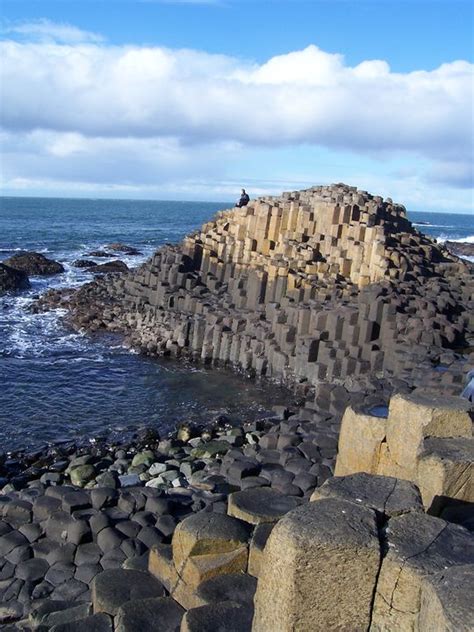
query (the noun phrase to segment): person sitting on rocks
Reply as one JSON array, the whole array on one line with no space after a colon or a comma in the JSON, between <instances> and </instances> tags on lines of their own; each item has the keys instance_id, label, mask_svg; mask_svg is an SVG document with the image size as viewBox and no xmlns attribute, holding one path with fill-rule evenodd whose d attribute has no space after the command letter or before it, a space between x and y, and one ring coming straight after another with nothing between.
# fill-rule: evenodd
<instances>
[{"instance_id":1,"label":"person sitting on rocks","mask_svg":"<svg viewBox=\"0 0 474 632\"><path fill-rule=\"evenodd\" d=\"M236 204L236 207L243 207L247 205L250 200L249 196L248 195L245 190L242 187L241 191L241 195L239 200Z\"/></svg>"}]
</instances>

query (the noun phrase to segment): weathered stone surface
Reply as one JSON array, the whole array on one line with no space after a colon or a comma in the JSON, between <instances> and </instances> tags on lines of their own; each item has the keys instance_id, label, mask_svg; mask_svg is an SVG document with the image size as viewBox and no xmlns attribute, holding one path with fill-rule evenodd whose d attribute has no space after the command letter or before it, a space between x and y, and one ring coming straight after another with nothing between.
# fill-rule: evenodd
<instances>
[{"instance_id":1,"label":"weathered stone surface","mask_svg":"<svg viewBox=\"0 0 474 632\"><path fill-rule=\"evenodd\" d=\"M433 515L439 515L446 505L454 500L474 503L474 438L454 438L442 439L435 437L430 437L424 441L424 450L418 460L417 480L426 510Z\"/></svg>"},{"instance_id":2,"label":"weathered stone surface","mask_svg":"<svg viewBox=\"0 0 474 632\"><path fill-rule=\"evenodd\" d=\"M245 524L231 517L213 512L201 512L186 518L177 526L172 539L173 560L179 573L190 556L225 553L240 549L249 539L249 530Z\"/></svg>"},{"instance_id":3,"label":"weathered stone surface","mask_svg":"<svg viewBox=\"0 0 474 632\"><path fill-rule=\"evenodd\" d=\"M336 463L335 475L340 476L360 472L366 472L370 474L377 474L381 445L385 438L387 425L386 419L355 411L352 407L348 407L342 419L339 437L338 455Z\"/></svg>"},{"instance_id":4,"label":"weathered stone surface","mask_svg":"<svg viewBox=\"0 0 474 632\"><path fill-rule=\"evenodd\" d=\"M310 501L317 501L323 498L337 498L370 508L385 516L397 516L412 511L423 511L420 493L416 486L411 482L390 477L379 476L361 473L342 477L337 476L328 480L312 494Z\"/></svg>"},{"instance_id":5,"label":"weathered stone surface","mask_svg":"<svg viewBox=\"0 0 474 632\"><path fill-rule=\"evenodd\" d=\"M50 632L113 632L113 623L111 617L104 613L98 613L79 620L60 624L53 626L50 630Z\"/></svg>"},{"instance_id":6,"label":"weathered stone surface","mask_svg":"<svg viewBox=\"0 0 474 632\"><path fill-rule=\"evenodd\" d=\"M183 618L180 632L201 632L205 631L234 632L251 632L252 628L252 613L251 609L230 601L193 608L186 613Z\"/></svg>"},{"instance_id":7,"label":"weathered stone surface","mask_svg":"<svg viewBox=\"0 0 474 632\"><path fill-rule=\"evenodd\" d=\"M228 514L254 525L277 521L288 512L298 506L301 502L298 498L287 496L274 490L267 488L254 488L238 492L232 493L228 499Z\"/></svg>"},{"instance_id":8,"label":"weathered stone surface","mask_svg":"<svg viewBox=\"0 0 474 632\"><path fill-rule=\"evenodd\" d=\"M249 549L248 572L251 576L258 577L259 575L263 557L263 553L265 546L274 526L274 523L261 523L255 527L250 544Z\"/></svg>"},{"instance_id":9,"label":"weathered stone surface","mask_svg":"<svg viewBox=\"0 0 474 632\"><path fill-rule=\"evenodd\" d=\"M216 603L226 601L234 601L243 605L251 605L253 608L253 601L257 585L257 580L253 577L244 573L239 573L235 574L228 574L215 577L201 583L197 589L197 595L207 603Z\"/></svg>"},{"instance_id":10,"label":"weathered stone surface","mask_svg":"<svg viewBox=\"0 0 474 632\"><path fill-rule=\"evenodd\" d=\"M115 621L115 632L145 632L149 630L155 632L174 632L179 629L185 610L173 599L169 597L141 599L128 602L121 606L117 613Z\"/></svg>"},{"instance_id":11,"label":"weathered stone surface","mask_svg":"<svg viewBox=\"0 0 474 632\"><path fill-rule=\"evenodd\" d=\"M422 579L421 598L421 606L418 621L418 632L431 632L435 630L442 630L448 632L465 632L474 630L474 604L473 600L474 588L474 564L454 566Z\"/></svg>"},{"instance_id":12,"label":"weathered stone surface","mask_svg":"<svg viewBox=\"0 0 474 632\"><path fill-rule=\"evenodd\" d=\"M285 515L274 528L266 545L255 598L254 632L306 630L329 630L336 629L356 631L368 630L371 617L371 605L379 568L380 552L375 511L338 499L324 499L317 502L305 504Z\"/></svg>"},{"instance_id":13,"label":"weathered stone surface","mask_svg":"<svg viewBox=\"0 0 474 632\"><path fill-rule=\"evenodd\" d=\"M390 458L397 468L395 473L398 477L416 481L417 469L417 460L423 449L424 439L428 437L472 437L472 403L459 397L437 397L432 393L415 392L409 395L394 395L390 401L386 440ZM391 474L383 471L381 473Z\"/></svg>"},{"instance_id":14,"label":"weathered stone surface","mask_svg":"<svg viewBox=\"0 0 474 632\"><path fill-rule=\"evenodd\" d=\"M147 573L139 571L120 569L111 569L103 572L94 578L91 585L94 612L104 612L112 615L116 614L120 606L126 602L137 599L151 597L160 597L164 596L164 589L162 584L158 580Z\"/></svg>"},{"instance_id":15,"label":"weathered stone surface","mask_svg":"<svg viewBox=\"0 0 474 632\"><path fill-rule=\"evenodd\" d=\"M453 566L474 563L474 539L470 533L462 527L422 513L410 513L390 519L386 531L386 540L384 557L379 575L374 603L372 623L375 630L406 630L415 629L421 605L421 588L423 579Z\"/></svg>"},{"instance_id":16,"label":"weathered stone surface","mask_svg":"<svg viewBox=\"0 0 474 632\"><path fill-rule=\"evenodd\" d=\"M169 592L173 592L174 588L179 580L179 576L174 564L171 544L170 545L159 544L152 547L149 552L148 565L148 570L154 577L158 579Z\"/></svg>"}]
</instances>

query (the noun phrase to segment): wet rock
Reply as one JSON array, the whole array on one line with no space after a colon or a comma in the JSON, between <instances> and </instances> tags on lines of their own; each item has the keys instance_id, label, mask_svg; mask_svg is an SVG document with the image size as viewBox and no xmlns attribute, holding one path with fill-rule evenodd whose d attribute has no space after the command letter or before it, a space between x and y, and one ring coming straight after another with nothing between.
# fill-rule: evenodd
<instances>
[{"instance_id":1,"label":"wet rock","mask_svg":"<svg viewBox=\"0 0 474 632\"><path fill-rule=\"evenodd\" d=\"M129 269L127 265L121 261L117 260L115 261L109 262L102 264L97 264L87 268L88 271L97 274L114 274L127 272Z\"/></svg>"},{"instance_id":2,"label":"wet rock","mask_svg":"<svg viewBox=\"0 0 474 632\"><path fill-rule=\"evenodd\" d=\"M14 255L3 262L6 265L17 270L19 270L29 275L47 276L59 273L64 272L64 267L59 263L53 260L47 258L42 254L34 252L23 252Z\"/></svg>"},{"instance_id":3,"label":"wet rock","mask_svg":"<svg viewBox=\"0 0 474 632\"><path fill-rule=\"evenodd\" d=\"M138 255L143 254L139 250L134 247L121 243L115 242L110 244L105 247L110 251L123 253L129 255Z\"/></svg>"},{"instance_id":4,"label":"wet rock","mask_svg":"<svg viewBox=\"0 0 474 632\"><path fill-rule=\"evenodd\" d=\"M80 260L75 260L72 264L73 267L80 268L88 268L92 267L96 265L96 262L92 260L84 259L78 259Z\"/></svg>"},{"instance_id":5,"label":"wet rock","mask_svg":"<svg viewBox=\"0 0 474 632\"><path fill-rule=\"evenodd\" d=\"M12 292L20 290L28 289L30 286L29 280L26 272L21 271L4 264L5 263L0 263L0 295L8 292Z\"/></svg>"}]
</instances>

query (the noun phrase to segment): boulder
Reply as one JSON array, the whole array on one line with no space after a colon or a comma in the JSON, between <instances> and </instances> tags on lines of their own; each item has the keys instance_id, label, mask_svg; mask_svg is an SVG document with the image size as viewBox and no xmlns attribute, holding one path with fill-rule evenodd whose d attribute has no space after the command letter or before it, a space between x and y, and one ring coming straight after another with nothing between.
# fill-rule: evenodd
<instances>
[{"instance_id":1,"label":"boulder","mask_svg":"<svg viewBox=\"0 0 474 632\"><path fill-rule=\"evenodd\" d=\"M418 620L418 632L431 632L435 630L442 630L448 632L465 632L472 631L474 619L474 603L472 597L474 593L474 564L451 567L422 579L420 614Z\"/></svg>"},{"instance_id":2,"label":"boulder","mask_svg":"<svg viewBox=\"0 0 474 632\"><path fill-rule=\"evenodd\" d=\"M430 437L424 441L424 450L419 459L418 463L417 480L426 510L433 515L440 515L445 506L451 504L455 501L463 501L469 503L474 503L474 438L450 438L446 439L434 437Z\"/></svg>"},{"instance_id":3,"label":"boulder","mask_svg":"<svg viewBox=\"0 0 474 632\"><path fill-rule=\"evenodd\" d=\"M23 252L16 254L3 262L3 264L32 276L48 276L64 272L64 267L59 263L42 255L42 254L34 252Z\"/></svg>"},{"instance_id":4,"label":"boulder","mask_svg":"<svg viewBox=\"0 0 474 632\"><path fill-rule=\"evenodd\" d=\"M370 474L377 474L381 446L386 436L387 419L356 411L348 406L342 419L339 437L338 452L335 471L335 476L341 476L358 472L366 472Z\"/></svg>"},{"instance_id":5,"label":"boulder","mask_svg":"<svg viewBox=\"0 0 474 632\"><path fill-rule=\"evenodd\" d=\"M0 262L0 295L7 292L11 292L30 288L30 285L27 274L20 270L15 269Z\"/></svg>"},{"instance_id":6,"label":"boulder","mask_svg":"<svg viewBox=\"0 0 474 632\"><path fill-rule=\"evenodd\" d=\"M305 504L286 514L275 526L267 542L260 570L255 601L254 632L306 630L350 630L354 632L368 629L370 624L372 601L380 564L380 550L376 514L373 510L342 500L329 498Z\"/></svg>"},{"instance_id":7,"label":"boulder","mask_svg":"<svg viewBox=\"0 0 474 632\"><path fill-rule=\"evenodd\" d=\"M323 485L314 491L310 499L312 501L317 501L323 498L339 498L374 510L382 516L397 516L412 511L423 512L423 506L418 488L411 482L390 477L379 476L362 473L341 477L337 476L327 480Z\"/></svg>"},{"instance_id":8,"label":"boulder","mask_svg":"<svg viewBox=\"0 0 474 632\"><path fill-rule=\"evenodd\" d=\"M409 630L416 629L416 623L420 612L422 583L424 579L454 566L474 563L474 539L470 533L462 527L422 513L408 513L389 520L385 535L384 556L381 567L374 600L372 624L376 630Z\"/></svg>"},{"instance_id":9,"label":"boulder","mask_svg":"<svg viewBox=\"0 0 474 632\"><path fill-rule=\"evenodd\" d=\"M253 488L238 492L232 493L228 498L228 513L229 515L254 525L265 523L272 523L276 522L288 512L294 509L302 502L299 498L288 496L274 490L264 487L260 488Z\"/></svg>"},{"instance_id":10,"label":"boulder","mask_svg":"<svg viewBox=\"0 0 474 632\"><path fill-rule=\"evenodd\" d=\"M153 632L174 632L179 629L185 611L175 600L169 597L139 599L125 603L118 610L115 620L115 632L145 632L149 630L153 630Z\"/></svg>"},{"instance_id":11,"label":"boulder","mask_svg":"<svg viewBox=\"0 0 474 632\"><path fill-rule=\"evenodd\" d=\"M125 602L133 600L151 597L160 597L164 596L164 589L162 584L155 578L148 573L139 571L122 569L109 569L101 573L94 578L91 585L93 609L95 613L104 612L114 616L118 610Z\"/></svg>"}]
</instances>

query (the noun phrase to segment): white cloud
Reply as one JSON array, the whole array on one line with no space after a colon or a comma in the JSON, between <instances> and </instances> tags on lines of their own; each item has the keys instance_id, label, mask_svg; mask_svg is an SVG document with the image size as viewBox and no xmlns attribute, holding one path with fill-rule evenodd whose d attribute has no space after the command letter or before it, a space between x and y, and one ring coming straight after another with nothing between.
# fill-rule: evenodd
<instances>
[{"instance_id":1,"label":"white cloud","mask_svg":"<svg viewBox=\"0 0 474 632\"><path fill-rule=\"evenodd\" d=\"M311 145L387 159L406 154L434 164L424 179L459 187L469 185L468 166L472 158L472 88L473 66L465 61L453 61L428 72L394 73L384 60L367 60L352 68L341 55L324 52L315 46L277 56L261 64L227 56L191 50L174 50L158 47L110 46L73 27L43 21L21 27L24 35L44 35L43 41L3 41L0 45L2 59L0 81L3 87L2 118L6 136L16 139L9 171L10 177L47 177L48 168L59 179L67 177L63 172L80 173L84 181L126 183L125 164L133 183L146 185L159 171L171 179L209 177L214 173L225 176L225 161L247 148Z\"/></svg>"},{"instance_id":2,"label":"white cloud","mask_svg":"<svg viewBox=\"0 0 474 632\"><path fill-rule=\"evenodd\" d=\"M89 42L100 43L106 40L99 34L88 31L82 30L72 25L65 23L56 23L44 18L39 20L15 23L3 27L3 33L10 34L26 38L29 40L37 40L46 43L54 43L75 44Z\"/></svg>"}]
</instances>

